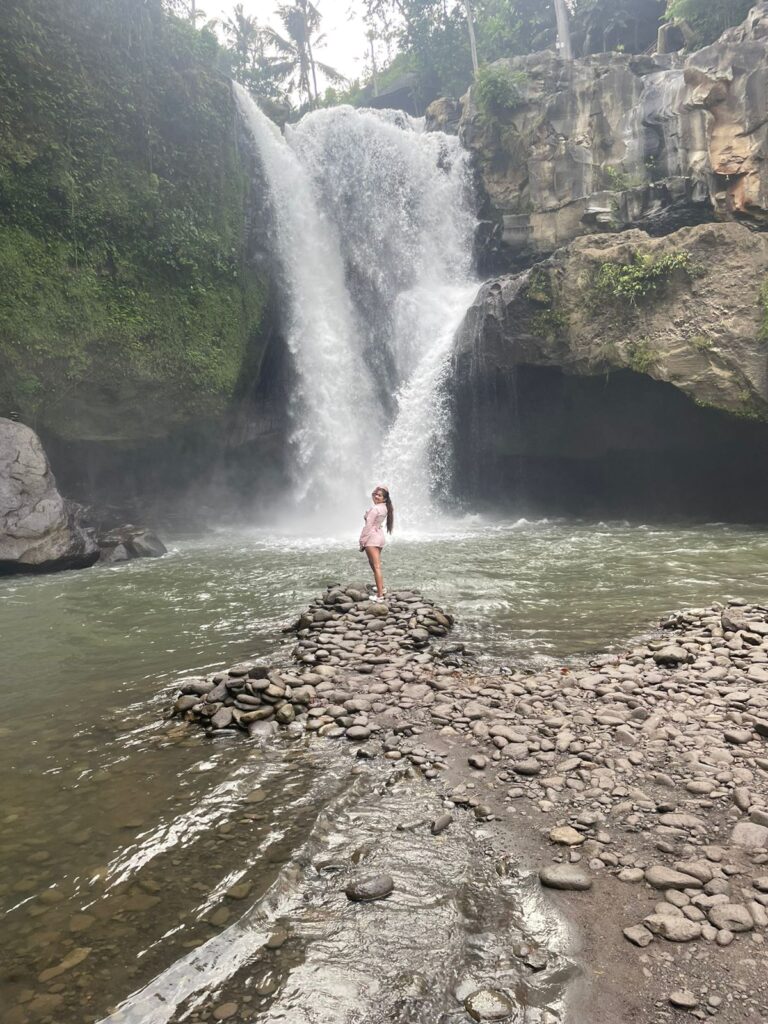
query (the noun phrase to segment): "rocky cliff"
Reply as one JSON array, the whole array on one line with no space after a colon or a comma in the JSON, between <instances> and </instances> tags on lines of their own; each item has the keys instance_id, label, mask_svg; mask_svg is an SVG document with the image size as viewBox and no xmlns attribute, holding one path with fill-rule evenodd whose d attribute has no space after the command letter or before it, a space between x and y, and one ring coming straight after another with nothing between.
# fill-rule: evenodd
<instances>
[{"instance_id":1,"label":"rocky cliff","mask_svg":"<svg viewBox=\"0 0 768 1024\"><path fill-rule=\"evenodd\" d=\"M567 62L548 52L510 59L493 65L497 89L490 92L475 85L466 97L459 130L463 141L474 152L483 196L483 213L492 228L493 243L485 254L489 266L523 266L586 233L619 231L634 225L657 235L709 219L741 219L762 228L768 208L768 127L765 116L768 75L768 4L758 3L741 26L726 31L716 43L685 58L675 55L633 56L621 53L599 54Z\"/></svg>"},{"instance_id":2,"label":"rocky cliff","mask_svg":"<svg viewBox=\"0 0 768 1024\"><path fill-rule=\"evenodd\" d=\"M747 418L768 419L768 340L765 305L768 276L768 238L737 223L697 225L657 239L639 230L580 237L528 271L491 280L483 286L468 313L457 343L457 369L461 378L479 364L505 373L520 365L559 367L564 373L588 376L626 369L672 384L702 406L711 406Z\"/></svg>"},{"instance_id":3,"label":"rocky cliff","mask_svg":"<svg viewBox=\"0 0 768 1024\"><path fill-rule=\"evenodd\" d=\"M602 54L564 63L549 52L502 62L485 82L480 78L463 104L459 134L474 152L486 223L480 239L480 265L499 274L483 284L457 338L454 361L457 491L477 502L513 500L519 508L542 512L637 515L667 513L756 520L768 519L768 486L755 468L768 458L768 235L764 234L767 213L768 3L755 6L744 24L725 33L715 44L687 57ZM445 105L432 108L432 122L446 121L453 111Z\"/></svg>"}]
</instances>

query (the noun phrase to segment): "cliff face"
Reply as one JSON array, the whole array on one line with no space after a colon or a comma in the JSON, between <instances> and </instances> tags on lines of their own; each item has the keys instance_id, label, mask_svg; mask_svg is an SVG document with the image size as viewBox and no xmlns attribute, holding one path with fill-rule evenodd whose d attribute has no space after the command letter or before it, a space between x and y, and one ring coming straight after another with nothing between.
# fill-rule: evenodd
<instances>
[{"instance_id":1,"label":"cliff face","mask_svg":"<svg viewBox=\"0 0 768 1024\"><path fill-rule=\"evenodd\" d=\"M507 373L519 365L558 367L566 373L587 376L627 369L670 383L702 406L711 406L747 418L768 419L768 339L766 335L765 283L768 279L768 238L736 223L698 225L657 239L637 230L580 237L531 270L489 281L483 286L468 313L457 343L458 376L465 378L475 364Z\"/></svg>"},{"instance_id":2,"label":"cliff face","mask_svg":"<svg viewBox=\"0 0 768 1024\"><path fill-rule=\"evenodd\" d=\"M0 414L16 414L52 439L134 445L167 437L192 423L220 421L243 378L257 373L265 346L264 316L268 276L242 257L248 177L241 166L227 71L214 38L162 13L159 0L62 0L56 4L13 0L4 7L0 51L0 386Z\"/></svg>"},{"instance_id":3,"label":"cliff face","mask_svg":"<svg viewBox=\"0 0 768 1024\"><path fill-rule=\"evenodd\" d=\"M483 212L493 227L493 243L486 259L497 266L523 266L586 233L619 231L635 225L657 235L705 220L744 219L762 228L768 209L768 126L764 117L768 87L768 3L757 4L743 24L726 32L716 43L684 59L676 55L635 56L605 53L566 63L547 52L499 62L493 67L513 85L506 104L485 104L476 85L466 97L459 130L464 143L474 152L484 199Z\"/></svg>"}]
</instances>

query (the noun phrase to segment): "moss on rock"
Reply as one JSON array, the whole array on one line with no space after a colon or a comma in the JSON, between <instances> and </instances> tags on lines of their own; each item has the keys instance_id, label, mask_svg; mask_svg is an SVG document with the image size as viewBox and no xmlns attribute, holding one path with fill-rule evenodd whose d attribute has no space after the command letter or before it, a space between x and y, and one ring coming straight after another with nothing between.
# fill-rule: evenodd
<instances>
[{"instance_id":1,"label":"moss on rock","mask_svg":"<svg viewBox=\"0 0 768 1024\"><path fill-rule=\"evenodd\" d=\"M187 419L225 408L245 365L258 363L266 284L241 259L247 180L238 158L234 110L222 53L213 37L163 13L158 2L131 0L70 0L41 5L32 0L11 0L0 42L0 356L0 414L14 412L63 437L126 440L160 436Z\"/></svg>"}]
</instances>

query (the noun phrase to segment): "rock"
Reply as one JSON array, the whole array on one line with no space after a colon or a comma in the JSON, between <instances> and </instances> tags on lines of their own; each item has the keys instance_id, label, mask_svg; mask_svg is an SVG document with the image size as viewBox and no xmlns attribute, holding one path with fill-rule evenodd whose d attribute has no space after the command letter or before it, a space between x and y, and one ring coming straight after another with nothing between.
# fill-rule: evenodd
<instances>
[{"instance_id":1,"label":"rock","mask_svg":"<svg viewBox=\"0 0 768 1024\"><path fill-rule=\"evenodd\" d=\"M130 539L127 546L130 553L135 557L139 558L148 557L153 558L160 557L167 553L167 549L157 535L151 531L145 529L136 532Z\"/></svg>"},{"instance_id":2,"label":"rock","mask_svg":"<svg viewBox=\"0 0 768 1024\"><path fill-rule=\"evenodd\" d=\"M65 958L57 965L42 971L38 976L38 980L42 983L50 981L67 972L84 961L91 954L91 948L87 947L78 947L69 952Z\"/></svg>"},{"instance_id":3,"label":"rock","mask_svg":"<svg viewBox=\"0 0 768 1024\"><path fill-rule=\"evenodd\" d=\"M354 741L362 741L368 739L372 733L369 728L362 726L352 726L346 729L346 735L349 740Z\"/></svg>"},{"instance_id":4,"label":"rock","mask_svg":"<svg viewBox=\"0 0 768 1024\"><path fill-rule=\"evenodd\" d=\"M673 1006L684 1009L694 1009L698 1004L698 1000L694 994L688 989L682 989L672 992L669 996L669 1003Z\"/></svg>"},{"instance_id":5,"label":"rock","mask_svg":"<svg viewBox=\"0 0 768 1024\"><path fill-rule=\"evenodd\" d=\"M453 817L449 812L445 812L436 818L431 825L431 832L433 835L437 835L443 832L453 821Z\"/></svg>"},{"instance_id":6,"label":"rock","mask_svg":"<svg viewBox=\"0 0 768 1024\"><path fill-rule=\"evenodd\" d=\"M552 829L549 834L549 839L554 843L571 846L578 845L585 841L585 836L570 826L560 826Z\"/></svg>"},{"instance_id":7,"label":"rock","mask_svg":"<svg viewBox=\"0 0 768 1024\"><path fill-rule=\"evenodd\" d=\"M680 647L670 645L658 651L654 652L653 657L654 661L658 664L667 665L675 665L685 663L692 659L688 651Z\"/></svg>"},{"instance_id":8,"label":"rock","mask_svg":"<svg viewBox=\"0 0 768 1024\"><path fill-rule=\"evenodd\" d=\"M710 922L719 929L726 929L732 932L740 932L752 930L754 923L750 914L746 907L736 904L718 904L710 908L708 915Z\"/></svg>"},{"instance_id":9,"label":"rock","mask_svg":"<svg viewBox=\"0 0 768 1024\"><path fill-rule=\"evenodd\" d=\"M377 875L365 876L352 881L346 886L345 893L350 901L371 901L384 898L391 894L394 888L394 882L390 874L382 873Z\"/></svg>"},{"instance_id":10,"label":"rock","mask_svg":"<svg viewBox=\"0 0 768 1024\"><path fill-rule=\"evenodd\" d=\"M662 865L654 865L645 871L645 880L656 889L673 889L702 888L702 883L698 878Z\"/></svg>"},{"instance_id":11,"label":"rock","mask_svg":"<svg viewBox=\"0 0 768 1024\"><path fill-rule=\"evenodd\" d=\"M768 827L750 822L738 822L734 827L731 834L731 840L732 844L749 850L759 851L768 848Z\"/></svg>"},{"instance_id":12,"label":"rock","mask_svg":"<svg viewBox=\"0 0 768 1024\"><path fill-rule=\"evenodd\" d=\"M464 999L464 1007L471 1018L477 1022L510 1020L513 1016L518 1019L517 1006L506 994L498 990L487 988L476 991Z\"/></svg>"},{"instance_id":13,"label":"rock","mask_svg":"<svg viewBox=\"0 0 768 1024\"><path fill-rule=\"evenodd\" d=\"M639 947L643 948L650 944L654 938L653 933L642 925L635 925L623 929L623 934L630 942Z\"/></svg>"},{"instance_id":14,"label":"rock","mask_svg":"<svg viewBox=\"0 0 768 1024\"><path fill-rule=\"evenodd\" d=\"M667 914L651 914L643 920L647 929L655 935L659 935L670 941L679 942L686 942L691 941L699 937L701 933L701 925L682 916L674 916Z\"/></svg>"},{"instance_id":15,"label":"rock","mask_svg":"<svg viewBox=\"0 0 768 1024\"><path fill-rule=\"evenodd\" d=\"M214 714L210 720L213 727L217 729L222 729L227 727L232 723L233 717L232 709L227 707L222 707Z\"/></svg>"},{"instance_id":16,"label":"rock","mask_svg":"<svg viewBox=\"0 0 768 1024\"><path fill-rule=\"evenodd\" d=\"M591 877L584 869L572 864L551 864L540 869L539 874L540 883L546 887L563 890L571 890L582 891L589 890L592 886L593 882Z\"/></svg>"},{"instance_id":17,"label":"rock","mask_svg":"<svg viewBox=\"0 0 768 1024\"><path fill-rule=\"evenodd\" d=\"M526 776L531 776L539 774L542 769L542 764L534 758L530 758L513 764L512 769L515 773Z\"/></svg>"},{"instance_id":18,"label":"rock","mask_svg":"<svg viewBox=\"0 0 768 1024\"><path fill-rule=\"evenodd\" d=\"M41 571L80 568L92 565L98 558L98 547L91 533L82 526L80 507L63 499L59 493L43 447L36 433L27 426L0 417L0 573Z\"/></svg>"},{"instance_id":19,"label":"rock","mask_svg":"<svg viewBox=\"0 0 768 1024\"><path fill-rule=\"evenodd\" d=\"M735 745L739 745L747 743L753 738L752 730L730 728L723 731L723 735L725 740L730 743Z\"/></svg>"},{"instance_id":20,"label":"rock","mask_svg":"<svg viewBox=\"0 0 768 1024\"><path fill-rule=\"evenodd\" d=\"M227 1020L233 1017L237 1014L239 1008L239 1004L235 1002L229 1002L227 1003L221 1004L214 1009L213 1014L214 1020L221 1021Z\"/></svg>"},{"instance_id":21,"label":"rock","mask_svg":"<svg viewBox=\"0 0 768 1024\"><path fill-rule=\"evenodd\" d=\"M485 756L477 754L471 754L467 760L469 765L477 770L483 770L487 767L488 760Z\"/></svg>"}]
</instances>

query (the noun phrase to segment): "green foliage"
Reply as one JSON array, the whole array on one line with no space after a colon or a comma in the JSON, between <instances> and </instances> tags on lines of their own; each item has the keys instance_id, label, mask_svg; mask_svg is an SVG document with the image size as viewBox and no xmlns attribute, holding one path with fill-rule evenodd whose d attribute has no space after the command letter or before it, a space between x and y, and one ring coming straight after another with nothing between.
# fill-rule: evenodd
<instances>
[{"instance_id":1,"label":"green foliage","mask_svg":"<svg viewBox=\"0 0 768 1024\"><path fill-rule=\"evenodd\" d=\"M615 167L609 165L603 167L603 173L607 188L614 191L624 191L631 187L627 173Z\"/></svg>"},{"instance_id":2,"label":"green foliage","mask_svg":"<svg viewBox=\"0 0 768 1024\"><path fill-rule=\"evenodd\" d=\"M626 347L627 364L632 371L641 374L647 374L655 365L658 358L656 353L652 349L647 339L641 338L641 339L629 341Z\"/></svg>"},{"instance_id":3,"label":"green foliage","mask_svg":"<svg viewBox=\"0 0 768 1024\"><path fill-rule=\"evenodd\" d=\"M500 63L480 67L476 80L477 99L481 109L487 116L496 117L513 108L519 104L527 78L524 72L514 70L507 65Z\"/></svg>"},{"instance_id":4,"label":"green foliage","mask_svg":"<svg viewBox=\"0 0 768 1024\"><path fill-rule=\"evenodd\" d=\"M689 337L688 341L694 349L702 353L710 351L714 348L714 344L712 340L709 336L701 334L696 334Z\"/></svg>"},{"instance_id":5,"label":"green foliage","mask_svg":"<svg viewBox=\"0 0 768 1024\"><path fill-rule=\"evenodd\" d=\"M715 41L726 28L739 24L745 19L750 9L754 5L753 0L669 0L666 16L668 20L685 22L692 31L692 36L687 42L688 49L694 49L705 46Z\"/></svg>"},{"instance_id":6,"label":"green foliage","mask_svg":"<svg viewBox=\"0 0 768 1024\"><path fill-rule=\"evenodd\" d=\"M212 34L163 13L158 0L60 0L54 5L28 0L11 0L0 41L0 348L0 407L35 414L52 395L93 381L153 382L171 394L169 415L231 394L248 344L257 332L264 298L262 287L242 266L241 247L245 186L236 151L226 61Z\"/></svg>"},{"instance_id":7,"label":"green foliage","mask_svg":"<svg viewBox=\"0 0 768 1024\"><path fill-rule=\"evenodd\" d=\"M375 40L396 47L396 57L407 56L410 70L416 75L420 102L424 108L438 96L460 97L472 82L473 76L468 37L466 8L464 2L437 0L363 0L366 19ZM471 5L479 58L482 63L489 64L499 59L553 47L555 40L555 21L552 0L474 0Z\"/></svg>"},{"instance_id":8,"label":"green foliage","mask_svg":"<svg viewBox=\"0 0 768 1024\"><path fill-rule=\"evenodd\" d=\"M676 271L682 271L688 276L694 276L696 272L691 255L686 249L670 253L655 258L649 254L636 253L631 263L625 264L609 262L601 264L594 285L594 292L598 298L619 303L628 303L634 307L663 288Z\"/></svg>"}]
</instances>

